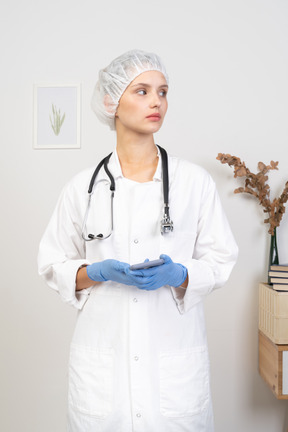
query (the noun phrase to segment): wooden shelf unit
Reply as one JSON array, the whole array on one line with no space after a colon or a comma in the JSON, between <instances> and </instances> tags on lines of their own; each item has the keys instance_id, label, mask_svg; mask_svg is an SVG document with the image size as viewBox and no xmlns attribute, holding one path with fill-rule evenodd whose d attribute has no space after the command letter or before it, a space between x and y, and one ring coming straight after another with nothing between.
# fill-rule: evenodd
<instances>
[{"instance_id":1,"label":"wooden shelf unit","mask_svg":"<svg viewBox=\"0 0 288 432\"><path fill-rule=\"evenodd\" d=\"M278 345L274 343L265 335L259 330L259 371L260 375L268 385L277 399L288 399L288 345Z\"/></svg>"}]
</instances>

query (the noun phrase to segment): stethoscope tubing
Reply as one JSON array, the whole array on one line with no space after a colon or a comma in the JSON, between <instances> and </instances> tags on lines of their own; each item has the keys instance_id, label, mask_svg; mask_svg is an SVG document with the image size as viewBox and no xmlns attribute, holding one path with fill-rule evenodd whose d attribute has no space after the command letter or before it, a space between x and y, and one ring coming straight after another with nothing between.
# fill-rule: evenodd
<instances>
[{"instance_id":1,"label":"stethoscope tubing","mask_svg":"<svg viewBox=\"0 0 288 432\"><path fill-rule=\"evenodd\" d=\"M115 180L108 168L108 163L112 154L111 152L109 155L102 159L96 168L91 178L88 189L88 201L82 226L82 237L86 242L98 239L99 240L104 240L110 237L113 231L114 226L113 225L114 216L113 211L114 194L116 189ZM86 227L91 204L91 200L93 193L96 178L103 165L106 173L110 180L111 202L111 230L109 234L105 236L101 233L97 235L91 234L87 235L86 231ZM164 209L164 216L161 222L161 234L173 231L173 223L170 218L169 209L169 183L168 160L167 153L164 148L163 148L158 145L157 146L161 154L162 164L162 179L163 187Z\"/></svg>"}]
</instances>

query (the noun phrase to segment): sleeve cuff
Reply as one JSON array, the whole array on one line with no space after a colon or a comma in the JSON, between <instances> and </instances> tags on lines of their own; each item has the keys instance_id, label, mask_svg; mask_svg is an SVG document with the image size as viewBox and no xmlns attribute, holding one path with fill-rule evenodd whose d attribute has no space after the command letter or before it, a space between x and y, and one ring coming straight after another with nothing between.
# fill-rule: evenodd
<instances>
[{"instance_id":1,"label":"sleeve cuff","mask_svg":"<svg viewBox=\"0 0 288 432\"><path fill-rule=\"evenodd\" d=\"M88 298L91 291L92 287L87 288L80 291L76 291L76 277L78 270L82 267L91 264L85 260L72 260L56 265L60 268L56 271L57 277L57 285L59 293L63 301L67 303L80 310L84 305Z\"/></svg>"},{"instance_id":2,"label":"sleeve cuff","mask_svg":"<svg viewBox=\"0 0 288 432\"><path fill-rule=\"evenodd\" d=\"M203 297L211 292L215 284L215 280L214 276L213 271L209 265L203 261L197 260L193 260L181 263L187 268L188 272L188 284L187 288L181 287L171 287L172 294L177 306L180 313L183 314L191 309L193 306L201 301Z\"/></svg>"}]
</instances>

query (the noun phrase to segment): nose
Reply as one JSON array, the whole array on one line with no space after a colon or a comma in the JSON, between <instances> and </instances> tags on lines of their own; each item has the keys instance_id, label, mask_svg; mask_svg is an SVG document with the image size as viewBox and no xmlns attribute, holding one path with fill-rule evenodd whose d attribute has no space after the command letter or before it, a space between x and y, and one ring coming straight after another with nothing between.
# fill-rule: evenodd
<instances>
[{"instance_id":1,"label":"nose","mask_svg":"<svg viewBox=\"0 0 288 432\"><path fill-rule=\"evenodd\" d=\"M161 104L161 100L159 95L157 91L154 91L151 95L150 106L153 107L160 107Z\"/></svg>"}]
</instances>

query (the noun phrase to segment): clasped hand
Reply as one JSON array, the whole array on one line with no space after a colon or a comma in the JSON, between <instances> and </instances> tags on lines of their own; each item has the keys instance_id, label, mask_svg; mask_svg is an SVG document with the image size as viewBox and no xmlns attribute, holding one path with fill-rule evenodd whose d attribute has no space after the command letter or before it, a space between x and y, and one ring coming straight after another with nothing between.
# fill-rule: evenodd
<instances>
[{"instance_id":1,"label":"clasped hand","mask_svg":"<svg viewBox=\"0 0 288 432\"><path fill-rule=\"evenodd\" d=\"M140 289L149 290L155 290L164 285L169 285L175 287L182 285L186 279L187 275L187 269L183 265L173 262L169 256L162 254L160 258L164 259L164 264L146 269L136 270L130 270L130 265L123 262L111 259L105 260L101 262L94 263L86 267L88 277L95 281L106 281L110 280L127 285L133 285Z\"/></svg>"}]
</instances>

